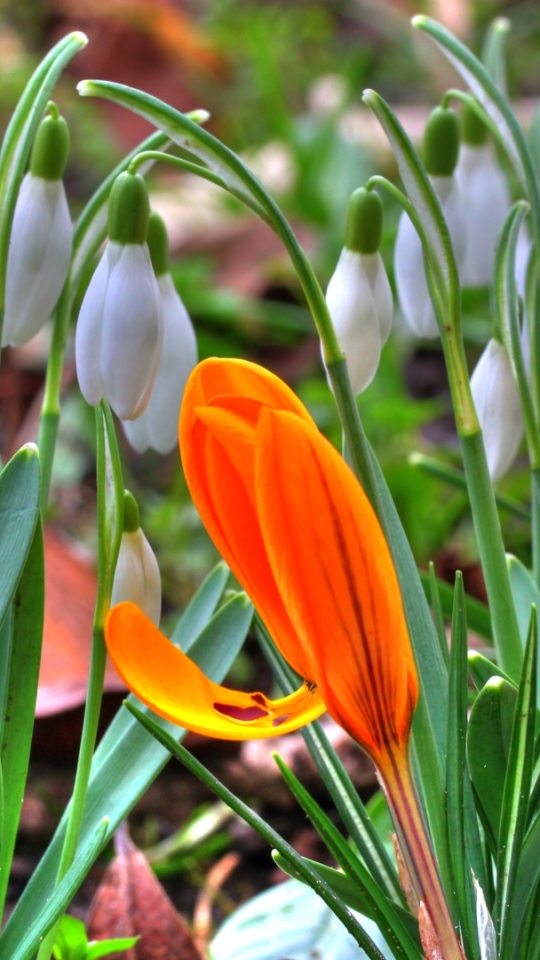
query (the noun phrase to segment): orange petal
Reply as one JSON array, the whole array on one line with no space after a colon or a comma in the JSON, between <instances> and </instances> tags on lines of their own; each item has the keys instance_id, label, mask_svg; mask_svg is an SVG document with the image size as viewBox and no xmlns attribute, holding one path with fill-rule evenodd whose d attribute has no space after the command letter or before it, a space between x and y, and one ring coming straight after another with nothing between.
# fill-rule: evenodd
<instances>
[{"instance_id":1,"label":"orange petal","mask_svg":"<svg viewBox=\"0 0 540 960\"><path fill-rule=\"evenodd\" d=\"M374 756L406 741L417 696L417 677L394 566L382 530L366 495L344 460L315 427L291 413L265 410L260 415L255 447L255 478L258 517L266 550L277 586L303 650L311 650L308 675L317 685L331 715Z\"/></svg>"},{"instance_id":2,"label":"orange petal","mask_svg":"<svg viewBox=\"0 0 540 960\"><path fill-rule=\"evenodd\" d=\"M267 558L255 510L253 467L255 430L261 411L267 408L287 410L308 423L313 422L303 406L285 384L268 371L244 361L211 358L198 365L192 373L185 391L180 422L180 439L183 464L187 483L202 520L217 548L258 609L280 650L297 673L309 680L307 661L276 586Z\"/></svg>"},{"instance_id":3,"label":"orange petal","mask_svg":"<svg viewBox=\"0 0 540 960\"><path fill-rule=\"evenodd\" d=\"M292 695L275 701L268 700L263 693L249 694L230 690L211 681L202 672L184 653L170 642L133 603L120 603L109 612L105 625L105 637L110 657L122 679L141 701L166 720L197 733L222 739L243 740L274 737L297 729L320 716L326 709L319 694L304 685Z\"/></svg>"}]
</instances>

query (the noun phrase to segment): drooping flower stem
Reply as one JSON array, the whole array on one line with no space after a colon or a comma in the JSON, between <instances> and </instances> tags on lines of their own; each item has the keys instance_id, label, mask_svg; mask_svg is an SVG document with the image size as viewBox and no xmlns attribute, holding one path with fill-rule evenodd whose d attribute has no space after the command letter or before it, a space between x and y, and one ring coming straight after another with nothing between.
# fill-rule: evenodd
<instances>
[{"instance_id":1,"label":"drooping flower stem","mask_svg":"<svg viewBox=\"0 0 540 960\"><path fill-rule=\"evenodd\" d=\"M423 820L410 772L406 746L401 751L389 752L382 762L378 760L377 765L382 785L394 817L403 856L418 899L426 909L439 945L443 960L463 960L463 953L440 880L437 866Z\"/></svg>"}]
</instances>

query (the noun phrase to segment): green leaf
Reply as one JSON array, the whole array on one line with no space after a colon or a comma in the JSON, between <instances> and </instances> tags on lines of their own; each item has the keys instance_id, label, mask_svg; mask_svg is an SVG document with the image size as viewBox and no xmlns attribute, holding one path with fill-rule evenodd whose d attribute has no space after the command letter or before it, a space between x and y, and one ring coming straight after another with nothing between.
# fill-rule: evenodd
<instances>
[{"instance_id":1,"label":"green leaf","mask_svg":"<svg viewBox=\"0 0 540 960\"><path fill-rule=\"evenodd\" d=\"M237 797L181 745L174 740L153 720L132 704L127 703L127 707L146 729L175 757L189 770L194 774L273 847L277 849L292 865L298 872L302 878L325 902L341 921L371 960L383 960L383 956L362 926L352 915L345 905L322 879L284 839L257 814Z\"/></svg>"},{"instance_id":2,"label":"green leaf","mask_svg":"<svg viewBox=\"0 0 540 960\"><path fill-rule=\"evenodd\" d=\"M511 587L514 599L523 646L525 647L530 624L530 611L533 604L540 610L540 591L533 577L521 561L512 555L507 555L507 563Z\"/></svg>"},{"instance_id":3,"label":"green leaf","mask_svg":"<svg viewBox=\"0 0 540 960\"><path fill-rule=\"evenodd\" d=\"M479 802L484 826L491 841L492 850L498 850L499 825L501 818L504 784L507 771L513 720L517 699L517 689L498 675L488 680L476 699L470 714L467 737L467 756L471 779Z\"/></svg>"},{"instance_id":4,"label":"green leaf","mask_svg":"<svg viewBox=\"0 0 540 960\"><path fill-rule=\"evenodd\" d=\"M220 561L206 578L180 617L171 637L171 641L182 648L184 652L188 651L197 638L206 627L222 596L230 575L229 569L224 561Z\"/></svg>"},{"instance_id":5,"label":"green leaf","mask_svg":"<svg viewBox=\"0 0 540 960\"><path fill-rule=\"evenodd\" d=\"M404 905L405 901L395 868L342 762L330 743L320 723L316 721L301 730L311 756L332 798L344 824L374 879L392 900ZM278 651L260 617L255 613L255 632L282 692L287 695L298 689L300 680Z\"/></svg>"},{"instance_id":6,"label":"green leaf","mask_svg":"<svg viewBox=\"0 0 540 960\"><path fill-rule=\"evenodd\" d=\"M472 881L473 873L485 889L480 838L473 804L465 805L465 794L471 790L466 761L466 741L468 704L467 637L467 625L462 574L458 572L456 578L452 627L449 684L449 711L447 749L446 782L448 833L451 838L450 851L455 887L466 953L478 958L478 941L476 929L476 900ZM466 817L468 821L468 839L473 842L466 843ZM478 878L479 865L483 874ZM473 866L472 857L475 853Z\"/></svg>"},{"instance_id":7,"label":"green leaf","mask_svg":"<svg viewBox=\"0 0 540 960\"><path fill-rule=\"evenodd\" d=\"M492 640L492 631L490 613L488 607L474 598L465 594L465 605L468 625L470 629L487 640ZM451 619L453 606L453 591L451 585L437 578L437 590L443 613L446 619ZM427 599L431 600L431 580L429 574L420 570L420 577Z\"/></svg>"},{"instance_id":8,"label":"green leaf","mask_svg":"<svg viewBox=\"0 0 540 960\"><path fill-rule=\"evenodd\" d=\"M510 21L504 17L497 17L490 23L483 45L482 58L487 71L503 94L507 96L506 63L505 49L506 45L506 38L511 26Z\"/></svg>"},{"instance_id":9,"label":"green leaf","mask_svg":"<svg viewBox=\"0 0 540 960\"><path fill-rule=\"evenodd\" d=\"M313 960L317 957L326 960L365 960L365 955L337 918L320 898L308 887L295 881L290 881L279 884L249 901L227 918L210 945L210 960L281 960L285 957L293 957L297 960ZM358 916L386 960L393 960L380 932L375 924L367 918Z\"/></svg>"},{"instance_id":10,"label":"green leaf","mask_svg":"<svg viewBox=\"0 0 540 960\"><path fill-rule=\"evenodd\" d=\"M429 584L429 594L428 598L431 602L431 607L443 659L448 669L449 661L449 656L448 645L445 628L443 612L437 578L435 572L434 564L430 561L428 578Z\"/></svg>"},{"instance_id":11,"label":"green leaf","mask_svg":"<svg viewBox=\"0 0 540 960\"><path fill-rule=\"evenodd\" d=\"M497 860L497 890L494 919L499 931L501 960L515 956L515 947L509 935L513 905L513 888L526 827L534 754L536 706L537 658L537 635L536 608L532 607L530 628L517 697L503 796L499 834L499 856Z\"/></svg>"},{"instance_id":12,"label":"green leaf","mask_svg":"<svg viewBox=\"0 0 540 960\"><path fill-rule=\"evenodd\" d=\"M115 831L169 760L169 750L160 748L153 737L122 707L106 735L107 743L103 750L101 744L93 761L80 842L81 846L88 842L104 815L109 815L104 843L109 841ZM207 675L216 682L222 682L242 646L251 622L253 608L245 596L240 595L231 599L214 617L212 629L208 626L190 648L190 656L197 664L205 663ZM68 807L52 841L20 898L0 936L0 956L12 958L12 954L37 914L44 909L55 882L69 811ZM183 738L186 731L158 719L158 724L177 738ZM226 635L222 629L222 618L226 618L230 628ZM82 853L78 852L73 867L78 868ZM221 644L219 648L214 641L215 635L219 635Z\"/></svg>"},{"instance_id":13,"label":"green leaf","mask_svg":"<svg viewBox=\"0 0 540 960\"><path fill-rule=\"evenodd\" d=\"M39 459L35 445L27 445L20 450L8 463L0 473L0 625L2 623L13 596L26 561L32 542L39 510L39 494L40 480ZM0 688L5 673L0 670Z\"/></svg>"},{"instance_id":14,"label":"green leaf","mask_svg":"<svg viewBox=\"0 0 540 960\"><path fill-rule=\"evenodd\" d=\"M103 818L86 841L72 866L56 889L49 888L46 900L40 907L36 904L28 923L9 952L2 954L10 960L31 960L46 932L60 919L106 842L108 826L107 818Z\"/></svg>"},{"instance_id":15,"label":"green leaf","mask_svg":"<svg viewBox=\"0 0 540 960\"><path fill-rule=\"evenodd\" d=\"M102 941L98 941L90 942L86 953L85 960L99 960L99 958L107 956L128 950L134 947L140 938L137 936L134 937L120 938L114 938Z\"/></svg>"},{"instance_id":16,"label":"green leaf","mask_svg":"<svg viewBox=\"0 0 540 960\"><path fill-rule=\"evenodd\" d=\"M521 943L525 933L525 924L529 913L529 920L538 931L538 886L540 879L540 812L537 812L530 825L524 840L519 860L518 868L512 892L513 902L512 913L510 919L510 929L509 938L512 943ZM529 957L529 952L522 953L522 957Z\"/></svg>"},{"instance_id":17,"label":"green leaf","mask_svg":"<svg viewBox=\"0 0 540 960\"><path fill-rule=\"evenodd\" d=\"M377 921L370 911L370 903L362 894L357 884L351 881L347 875L341 871L309 858L303 858L312 868L318 872L325 881L350 908L368 917L372 920ZM392 907L399 917L403 926L407 929L410 936L420 946L418 926L417 921L408 910L392 903ZM285 858L276 851L273 851L273 858L279 868L292 878L303 882Z\"/></svg>"},{"instance_id":18,"label":"green leaf","mask_svg":"<svg viewBox=\"0 0 540 960\"><path fill-rule=\"evenodd\" d=\"M410 465L418 468L429 476L434 477L460 490L467 491L467 480L465 474L460 470L442 461L419 452L415 452L409 455L408 461ZM527 505L496 490L495 497L498 507L510 513L530 521L531 517L531 510Z\"/></svg>"},{"instance_id":19,"label":"green leaf","mask_svg":"<svg viewBox=\"0 0 540 960\"><path fill-rule=\"evenodd\" d=\"M362 912L375 919L388 944L395 957L416 959L422 956L417 938L412 937L408 928L404 924L393 903L382 892L355 853L349 846L326 814L300 783L298 779L276 753L275 760L284 779L291 792L306 814L331 854L357 888L363 902Z\"/></svg>"},{"instance_id":20,"label":"green leaf","mask_svg":"<svg viewBox=\"0 0 540 960\"><path fill-rule=\"evenodd\" d=\"M503 679L517 691L517 686L511 678L501 670L497 664L485 657L476 650L473 650L468 652L468 663L473 681L478 691L482 690L489 680L494 677Z\"/></svg>"},{"instance_id":21,"label":"green leaf","mask_svg":"<svg viewBox=\"0 0 540 960\"><path fill-rule=\"evenodd\" d=\"M2 712L3 720L0 747L4 794L4 814L0 846L0 904L4 903L24 794L34 722L43 632L44 608L44 562L42 529L40 522L36 527L33 540L21 578L16 591L10 623L10 647L9 670L6 677L5 696Z\"/></svg>"},{"instance_id":22,"label":"green leaf","mask_svg":"<svg viewBox=\"0 0 540 960\"><path fill-rule=\"evenodd\" d=\"M53 949L53 955L56 960L86 960L88 942L84 923L79 919L64 913L57 930L55 943Z\"/></svg>"},{"instance_id":23,"label":"green leaf","mask_svg":"<svg viewBox=\"0 0 540 960\"><path fill-rule=\"evenodd\" d=\"M98 514L98 567L100 578L98 593L104 608L96 613L95 626L102 625L109 608L115 569L121 541L123 524L124 485L115 428L110 408L106 400L102 400L100 404L95 410L96 423Z\"/></svg>"},{"instance_id":24,"label":"green leaf","mask_svg":"<svg viewBox=\"0 0 540 960\"><path fill-rule=\"evenodd\" d=\"M11 226L19 188L35 134L55 85L62 71L76 53L86 45L87 39L83 33L75 32L62 39L41 62L28 83L14 112L4 137L0 154L0 318L3 313L6 268Z\"/></svg>"}]
</instances>

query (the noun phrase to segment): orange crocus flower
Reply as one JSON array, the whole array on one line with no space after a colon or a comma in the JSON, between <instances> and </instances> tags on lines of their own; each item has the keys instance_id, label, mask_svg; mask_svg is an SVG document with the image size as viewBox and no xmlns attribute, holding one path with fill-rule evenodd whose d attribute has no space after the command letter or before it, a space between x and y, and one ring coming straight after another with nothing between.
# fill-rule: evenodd
<instances>
[{"instance_id":1,"label":"orange crocus flower","mask_svg":"<svg viewBox=\"0 0 540 960\"><path fill-rule=\"evenodd\" d=\"M129 688L158 714L190 730L227 739L270 737L295 729L320 715L325 709L361 744L379 766L389 754L404 752L418 693L418 683L395 570L379 522L357 479L333 446L321 435L305 408L285 384L265 369L244 361L208 359L195 369L186 387L180 423L180 446L188 487L210 536L257 608L282 654L306 683L293 695L271 702L262 694L237 693L213 683L131 604L120 604L111 611L105 631L112 661Z\"/></svg>"}]
</instances>

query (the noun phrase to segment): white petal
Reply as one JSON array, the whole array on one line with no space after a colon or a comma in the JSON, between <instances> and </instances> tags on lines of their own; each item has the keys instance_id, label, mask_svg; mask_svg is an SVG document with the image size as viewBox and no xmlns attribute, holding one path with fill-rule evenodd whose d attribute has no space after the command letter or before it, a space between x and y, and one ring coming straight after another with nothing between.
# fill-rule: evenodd
<instances>
[{"instance_id":1,"label":"white petal","mask_svg":"<svg viewBox=\"0 0 540 960\"><path fill-rule=\"evenodd\" d=\"M408 324L418 337L431 338L438 336L439 330L429 295L425 274L422 246L417 233L407 214L402 213L399 224L394 253L394 264L396 287L401 310Z\"/></svg>"},{"instance_id":2,"label":"white petal","mask_svg":"<svg viewBox=\"0 0 540 960\"><path fill-rule=\"evenodd\" d=\"M114 579L111 601L112 606L124 601L130 601L136 604L156 626L159 626L161 610L161 581L157 561L151 547L140 528L136 532L123 532Z\"/></svg>"},{"instance_id":3,"label":"white petal","mask_svg":"<svg viewBox=\"0 0 540 960\"><path fill-rule=\"evenodd\" d=\"M100 368L103 313L110 273L120 258L122 247L116 243L108 243L87 289L80 311L76 329L75 344L76 367L79 384L83 396L90 405L96 406L104 396L104 391Z\"/></svg>"},{"instance_id":4,"label":"white petal","mask_svg":"<svg viewBox=\"0 0 540 960\"><path fill-rule=\"evenodd\" d=\"M379 253L368 255L362 255L362 264L372 292L378 316L382 347L387 342L392 328L393 312L393 300L391 287L382 258Z\"/></svg>"},{"instance_id":5,"label":"white petal","mask_svg":"<svg viewBox=\"0 0 540 960\"><path fill-rule=\"evenodd\" d=\"M526 284L526 277L528 262L532 244L526 224L524 222L519 231L516 249L515 272L515 276L519 295L525 302Z\"/></svg>"},{"instance_id":6,"label":"white petal","mask_svg":"<svg viewBox=\"0 0 540 960\"><path fill-rule=\"evenodd\" d=\"M18 346L27 342L40 330L51 314L59 298L69 270L72 244L72 226L65 192L62 181L47 181L28 173L22 182L15 210L9 249L6 279L5 313L2 343Z\"/></svg>"},{"instance_id":7,"label":"white petal","mask_svg":"<svg viewBox=\"0 0 540 960\"><path fill-rule=\"evenodd\" d=\"M471 387L473 398L483 433L489 471L493 482L497 482L508 470L516 457L523 434L523 422L520 401L507 354L503 345L492 338L481 356L471 378Z\"/></svg>"},{"instance_id":8,"label":"white petal","mask_svg":"<svg viewBox=\"0 0 540 960\"><path fill-rule=\"evenodd\" d=\"M467 255L461 271L462 286L478 287L491 284L497 240L511 205L511 200L504 175L497 162L493 149L490 144L478 148L463 143L461 147L459 160L455 175L460 187L467 232Z\"/></svg>"},{"instance_id":9,"label":"white petal","mask_svg":"<svg viewBox=\"0 0 540 960\"><path fill-rule=\"evenodd\" d=\"M465 262L467 251L467 228L463 201L459 185L456 179L454 175L451 177L430 177L431 184L438 199L447 224L460 276Z\"/></svg>"},{"instance_id":10,"label":"white petal","mask_svg":"<svg viewBox=\"0 0 540 960\"><path fill-rule=\"evenodd\" d=\"M105 395L113 409L121 419L134 419L142 413L148 401L159 363L163 333L163 324L161 300L146 244L128 244L123 246L117 263L110 272L103 312L101 342L100 369Z\"/></svg>"},{"instance_id":11,"label":"white petal","mask_svg":"<svg viewBox=\"0 0 540 960\"><path fill-rule=\"evenodd\" d=\"M381 335L376 307L369 281L363 268L361 255L347 249L343 249L335 272L330 281L326 294L326 300L340 346L345 356L353 391L356 395L366 388L374 377L379 364L381 349Z\"/></svg>"},{"instance_id":12,"label":"white petal","mask_svg":"<svg viewBox=\"0 0 540 960\"><path fill-rule=\"evenodd\" d=\"M141 416L136 420L124 423L125 434L134 447L141 452L150 447L163 455L169 452L178 444L178 421L181 402L187 380L197 362L198 354L196 338L190 318L175 288L171 276L167 274L159 278L158 282L163 308L164 333L160 364L149 402Z\"/></svg>"}]
</instances>

